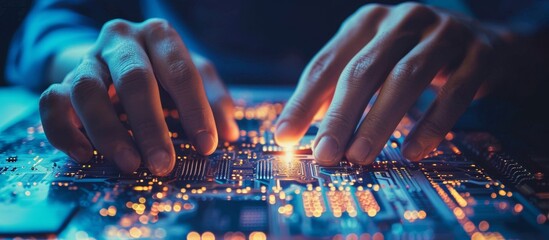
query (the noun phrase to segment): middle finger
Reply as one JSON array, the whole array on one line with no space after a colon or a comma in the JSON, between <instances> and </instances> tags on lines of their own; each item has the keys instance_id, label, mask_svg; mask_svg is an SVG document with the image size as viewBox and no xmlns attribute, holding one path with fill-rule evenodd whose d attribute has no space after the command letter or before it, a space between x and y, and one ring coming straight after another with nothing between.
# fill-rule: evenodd
<instances>
[{"instance_id":1,"label":"middle finger","mask_svg":"<svg viewBox=\"0 0 549 240\"><path fill-rule=\"evenodd\" d=\"M175 163L175 152L169 136L169 132L163 116L158 86L149 60L143 48L143 43L135 39L135 30L133 24L126 22L116 22L106 27L117 28L127 28L127 31L119 31L127 34L121 34L115 37L112 37L107 40L106 46L101 54L102 59L108 64L116 91L119 96L124 109L128 115L131 128L142 155L146 161L150 170L155 174L160 175L166 175L172 170Z\"/></svg>"},{"instance_id":2,"label":"middle finger","mask_svg":"<svg viewBox=\"0 0 549 240\"><path fill-rule=\"evenodd\" d=\"M376 35L347 65L340 76L332 102L321 125L315 142L314 151L315 159L322 165L335 165L342 156L349 140L355 129L366 106L373 95L383 82L393 67L419 40L425 28L432 24L435 14L423 8L411 7L402 5L391 13L381 25Z\"/></svg>"}]
</instances>

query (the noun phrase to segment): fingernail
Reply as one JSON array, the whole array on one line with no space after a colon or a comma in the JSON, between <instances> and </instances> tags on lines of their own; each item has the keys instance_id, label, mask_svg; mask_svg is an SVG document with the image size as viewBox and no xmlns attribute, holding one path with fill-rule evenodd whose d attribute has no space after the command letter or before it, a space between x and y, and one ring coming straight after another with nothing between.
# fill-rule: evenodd
<instances>
[{"instance_id":1,"label":"fingernail","mask_svg":"<svg viewBox=\"0 0 549 240\"><path fill-rule=\"evenodd\" d=\"M215 140L212 134L206 131L205 131L198 133L195 138L195 140L196 146L201 153L205 155L209 155L212 154L217 146L215 146L216 144Z\"/></svg>"},{"instance_id":2,"label":"fingernail","mask_svg":"<svg viewBox=\"0 0 549 240\"><path fill-rule=\"evenodd\" d=\"M329 164L333 163L336 159L338 152L338 148L339 148L337 143L332 137L328 136L323 136L320 140L314 149L314 155L316 160L321 163Z\"/></svg>"},{"instance_id":3,"label":"fingernail","mask_svg":"<svg viewBox=\"0 0 549 240\"><path fill-rule=\"evenodd\" d=\"M415 161L420 160L422 156L421 155L423 151L423 147L418 143L414 141L412 141L404 146L403 151L403 155L411 160Z\"/></svg>"},{"instance_id":4,"label":"fingernail","mask_svg":"<svg viewBox=\"0 0 549 240\"><path fill-rule=\"evenodd\" d=\"M91 150L83 146L80 146L76 148L69 151L69 156L73 159L79 163L85 163L89 161L91 157Z\"/></svg>"},{"instance_id":5,"label":"fingernail","mask_svg":"<svg viewBox=\"0 0 549 240\"><path fill-rule=\"evenodd\" d=\"M140 159L139 155L135 152L129 149L123 149L116 152L114 157L115 162L117 163L120 170L126 173L131 173L134 171L138 168L140 163Z\"/></svg>"},{"instance_id":6,"label":"fingernail","mask_svg":"<svg viewBox=\"0 0 549 240\"><path fill-rule=\"evenodd\" d=\"M287 137L290 136L291 136L292 132L290 125L287 121L282 121L276 128L274 136L277 143L277 144L282 145L287 145L292 143L291 139Z\"/></svg>"},{"instance_id":7,"label":"fingernail","mask_svg":"<svg viewBox=\"0 0 549 240\"><path fill-rule=\"evenodd\" d=\"M157 149L159 150L154 150L150 155L149 153L147 160L152 172L155 174L160 175L165 175L169 173L169 171L171 171L170 167L171 163L171 159L169 153L166 151L162 149Z\"/></svg>"},{"instance_id":8,"label":"fingernail","mask_svg":"<svg viewBox=\"0 0 549 240\"><path fill-rule=\"evenodd\" d=\"M347 157L351 159L348 160L355 162L361 162L361 163L366 161L368 156L370 152L370 142L363 138L357 138L351 146L349 150L348 155Z\"/></svg>"}]
</instances>

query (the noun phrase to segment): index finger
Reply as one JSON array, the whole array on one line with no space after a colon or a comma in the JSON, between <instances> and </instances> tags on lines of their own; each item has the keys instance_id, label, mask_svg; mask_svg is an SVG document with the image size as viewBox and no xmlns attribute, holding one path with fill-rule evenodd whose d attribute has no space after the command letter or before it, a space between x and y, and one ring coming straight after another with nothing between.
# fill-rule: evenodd
<instances>
[{"instance_id":1,"label":"index finger","mask_svg":"<svg viewBox=\"0 0 549 240\"><path fill-rule=\"evenodd\" d=\"M165 20L157 19L150 19L141 24L145 25L143 33L148 53L156 75L163 88L167 91L177 106L183 127L187 135L202 154L209 155L216 149L218 142L218 136L212 111L206 96L201 76L192 61L189 53L186 47L177 33Z\"/></svg>"},{"instance_id":2,"label":"index finger","mask_svg":"<svg viewBox=\"0 0 549 240\"><path fill-rule=\"evenodd\" d=\"M275 138L277 143L281 145L294 145L304 135L315 115L324 104L330 101L334 91L336 83L340 75L346 64L364 45L372 39L378 29L374 28L367 28L363 27L363 23L367 23L373 26L377 26L381 19L387 12L387 8L381 5L374 4L370 4L361 8L347 20L333 38L320 51L307 66L302 75L295 92L289 100L280 116L276 126Z\"/></svg>"}]
</instances>

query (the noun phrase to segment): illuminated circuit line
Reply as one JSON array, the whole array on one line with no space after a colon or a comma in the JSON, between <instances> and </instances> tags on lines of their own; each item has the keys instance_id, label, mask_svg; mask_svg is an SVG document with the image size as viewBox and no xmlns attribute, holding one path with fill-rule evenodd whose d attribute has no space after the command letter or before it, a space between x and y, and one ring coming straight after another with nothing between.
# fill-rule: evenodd
<instances>
[{"instance_id":1,"label":"illuminated circuit line","mask_svg":"<svg viewBox=\"0 0 549 240\"><path fill-rule=\"evenodd\" d=\"M451 185L447 184L446 186L449 191L456 201L461 208L462 206L462 208L467 206L467 201L454 189Z\"/></svg>"},{"instance_id":2,"label":"illuminated circuit line","mask_svg":"<svg viewBox=\"0 0 549 240\"><path fill-rule=\"evenodd\" d=\"M475 225L466 215L462 208L458 206L452 201L450 197L435 181L429 181L437 193L448 207L452 210L456 218L467 234L473 239L484 239L484 234L478 231ZM500 233L494 232L496 239L503 239Z\"/></svg>"}]
</instances>

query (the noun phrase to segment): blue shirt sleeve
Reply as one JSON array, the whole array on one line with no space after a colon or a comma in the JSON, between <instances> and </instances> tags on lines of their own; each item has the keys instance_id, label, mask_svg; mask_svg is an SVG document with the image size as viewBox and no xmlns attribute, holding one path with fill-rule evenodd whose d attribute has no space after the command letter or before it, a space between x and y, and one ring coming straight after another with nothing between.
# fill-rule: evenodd
<instances>
[{"instance_id":1,"label":"blue shirt sleeve","mask_svg":"<svg viewBox=\"0 0 549 240\"><path fill-rule=\"evenodd\" d=\"M41 89L48 85L46 78L48 65L53 56L69 45L85 42L94 42L102 25L111 19L122 18L132 21L141 21L141 12L139 8L139 1L78 0L37 0L29 14L12 40L6 67L6 77L11 83L34 89Z\"/></svg>"}]
</instances>

